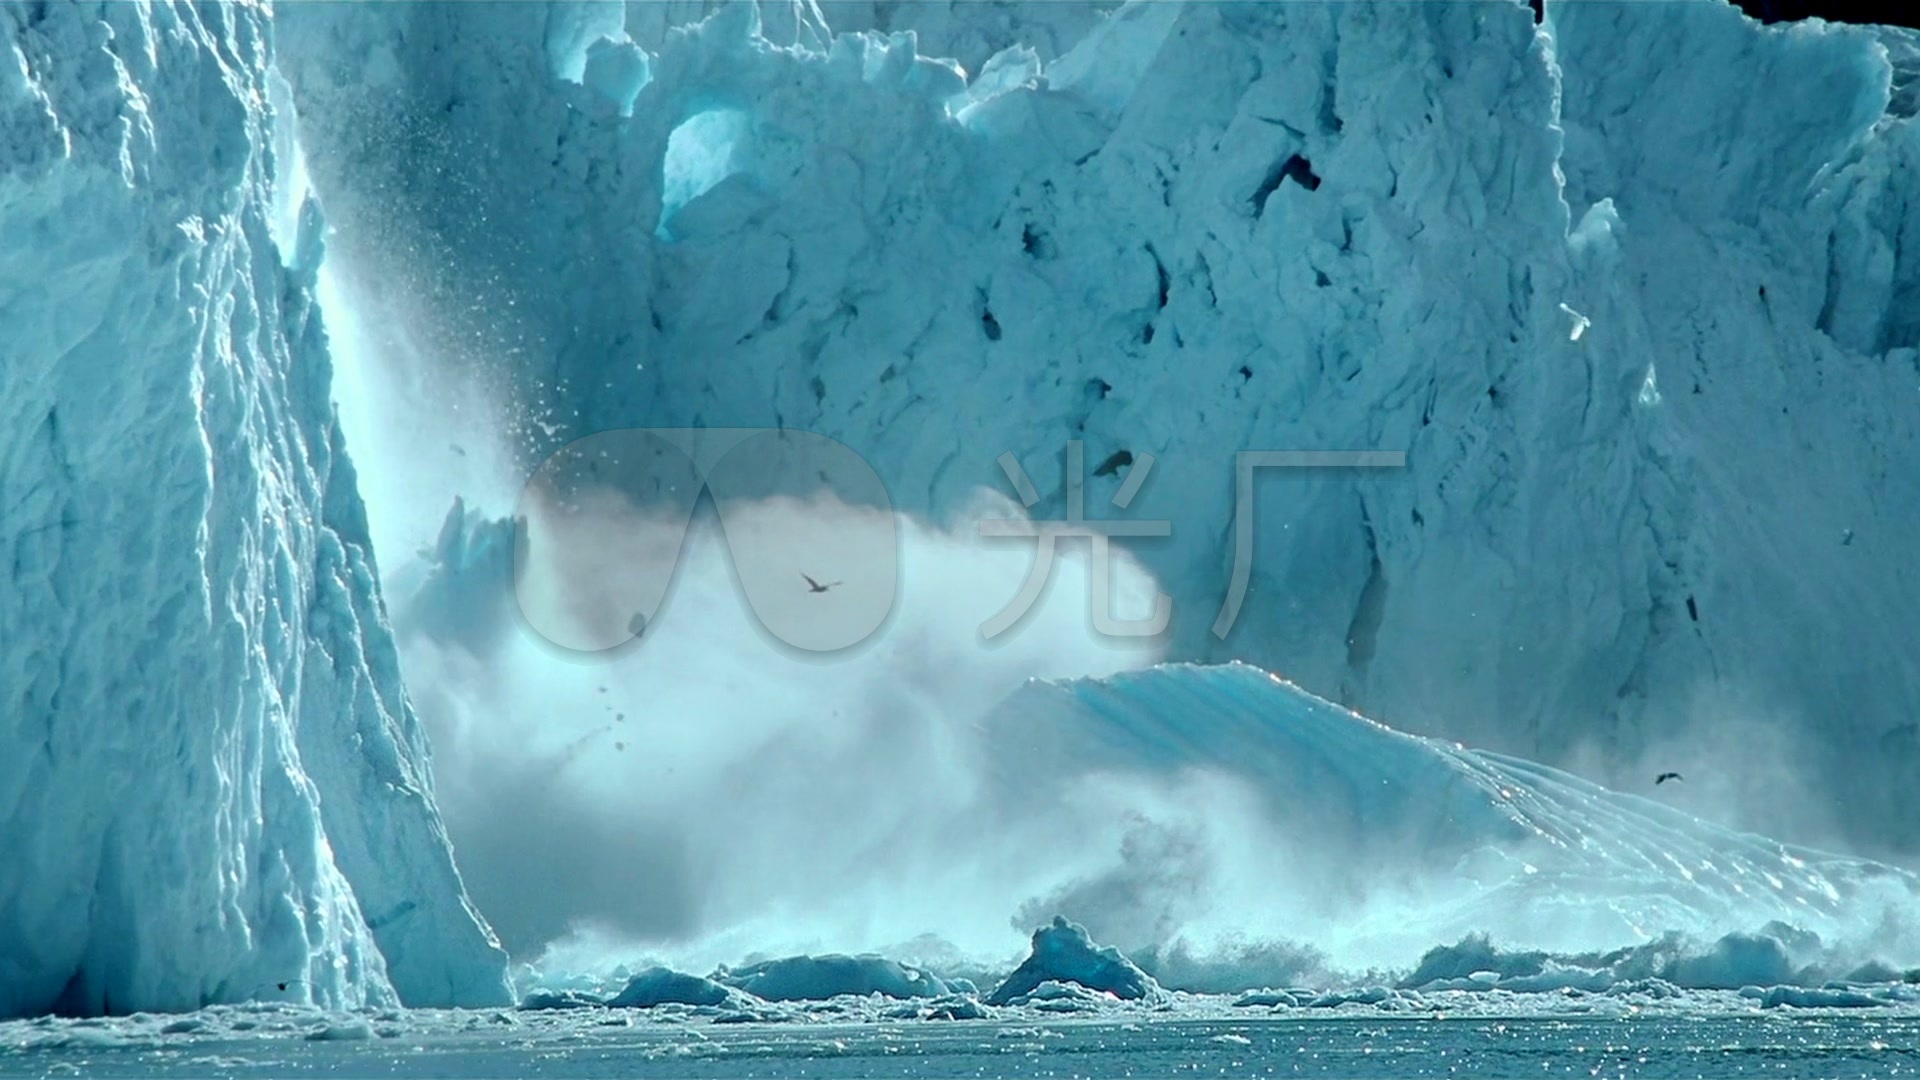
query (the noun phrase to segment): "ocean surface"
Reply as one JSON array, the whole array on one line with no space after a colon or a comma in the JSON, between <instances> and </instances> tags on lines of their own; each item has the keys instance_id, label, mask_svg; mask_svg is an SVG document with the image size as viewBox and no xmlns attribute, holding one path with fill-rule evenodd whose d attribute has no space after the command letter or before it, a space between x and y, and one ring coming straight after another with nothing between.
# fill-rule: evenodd
<instances>
[{"instance_id":1,"label":"ocean surface","mask_svg":"<svg viewBox=\"0 0 1920 1080\"><path fill-rule=\"evenodd\" d=\"M841 1078L947 1076L1040 1078L1310 1076L1900 1077L1920 1075L1920 1016L1810 1013L1580 1017L1278 1017L1125 1021L1072 1019L1036 1024L989 1021L701 1026L639 1022L599 1011L532 1026L513 1013L437 1014L423 1021L408 1014L377 1027L363 1023L246 1035L223 1029L218 1038L116 1043L115 1023L39 1022L47 1039L21 1038L35 1024L8 1024L10 1049L0 1050L0 1076L176 1076Z\"/></svg>"}]
</instances>

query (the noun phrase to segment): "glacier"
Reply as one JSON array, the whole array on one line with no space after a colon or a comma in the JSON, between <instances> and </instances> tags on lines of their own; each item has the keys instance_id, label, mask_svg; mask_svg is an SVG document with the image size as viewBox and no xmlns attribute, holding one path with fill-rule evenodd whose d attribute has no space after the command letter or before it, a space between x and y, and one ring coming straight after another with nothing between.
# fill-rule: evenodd
<instances>
[{"instance_id":1,"label":"glacier","mask_svg":"<svg viewBox=\"0 0 1920 1080\"><path fill-rule=\"evenodd\" d=\"M426 327L404 363L424 403L479 383L495 408L463 408L460 438L408 450L439 461L487 436L523 470L572 437L624 426L789 426L841 440L876 466L899 510L944 520L982 487L1004 488L995 460L1010 451L1034 477L1037 517L1060 517L1067 497L1062 444L1082 440L1088 464L1153 454L1155 468L1127 515L1170 521L1172 537L1132 548L1175 601L1169 650L1184 659L1255 661L1385 721L1634 785L1678 759L1729 763L1693 769L1692 806L1771 833L1892 854L1918 842L1901 796L1916 751L1915 583L1903 550L1920 503L1911 415L1920 398L1912 210L1914 35L1897 29L1808 24L1763 27L1721 2L1552 5L1538 27L1525 5L640 4L628 6L293 5L280 12L279 41L320 190L341 221L337 265L383 322ZM1272 477L1259 483L1251 593L1224 640L1211 632L1233 576L1234 453L1240 449L1404 449L1407 468L1369 476ZM407 553L429 540L450 493L390 511ZM512 481L477 477L460 492L504 514ZM1098 505L1127 479L1117 469L1087 485Z\"/></svg>"},{"instance_id":2,"label":"glacier","mask_svg":"<svg viewBox=\"0 0 1920 1080\"><path fill-rule=\"evenodd\" d=\"M270 28L264 9L207 4L0 7L0 355L4 360L1 532L12 571L0 598L0 701L0 1014L191 1009L217 1002L273 998L343 1007L384 1003L481 1004L509 1001L504 955L466 898L432 800L426 739L403 694L396 650L379 600L363 507L331 407L328 357L311 287L322 256L320 219L310 203L292 235L273 231L277 169L269 96Z\"/></svg>"},{"instance_id":3,"label":"glacier","mask_svg":"<svg viewBox=\"0 0 1920 1080\"><path fill-rule=\"evenodd\" d=\"M982 1015L965 988L1011 969L1026 935L1108 963L1148 1001L1265 987L1268 1006L1424 1008L1431 995L1700 989L1782 1007L1910 1004L1913 874L1829 847L1910 859L1916 585L1903 542L1920 514L1920 277L1912 185L1920 37L1891 28L1756 24L1722 3L1490 5L774 2L223 4L0 6L0 538L14 553L0 614L0 1016L271 1005L206 1021L299 1027L312 1013L510 1004L509 949L550 1005L714 995L748 1019L786 1016L756 998L926 982L911 1017ZM618 668L559 660L516 623L513 570L525 551L566 564L516 503L528 473L574 438L634 426L803 428L848 446L876 471L900 520L902 605L876 643L839 664L796 664L757 634L703 518L657 634ZM1083 493L1171 527L1167 540L1120 544L1119 606L1174 598L1172 630L1129 649L1084 640L1089 564L1078 551L1017 642L983 650L974 632L1020 584L1027 556L974 549L983 513L1066 517ZM1213 631L1235 575L1236 451L1405 450L1405 469L1269 478L1256 487L1252 587L1230 632ZM828 557L848 508L779 501L777 470L744 478L769 498L720 520ZM1007 1000L1037 1014L1107 1007L1059 969ZM333 1017L315 1038L363 1040L407 1022ZM1037 497L1013 508L1005 460L1024 468ZM1678 763L1686 785L1623 794Z\"/></svg>"}]
</instances>

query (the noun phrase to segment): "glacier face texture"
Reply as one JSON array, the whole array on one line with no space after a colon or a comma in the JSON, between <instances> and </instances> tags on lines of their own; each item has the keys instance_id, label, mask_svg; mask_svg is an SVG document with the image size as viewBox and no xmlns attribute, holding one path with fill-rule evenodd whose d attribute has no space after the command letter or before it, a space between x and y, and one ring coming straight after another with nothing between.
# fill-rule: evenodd
<instances>
[{"instance_id":1,"label":"glacier face texture","mask_svg":"<svg viewBox=\"0 0 1920 1080\"><path fill-rule=\"evenodd\" d=\"M370 560L364 515L329 402L330 366L310 287L320 255L317 207L306 206L296 235L276 236L269 224L276 162L269 106L270 29L265 10L247 5L104 3L0 6L0 549L8 554L0 618L0 1016L57 1009L85 1013L194 1008L212 1002L273 998L330 1004L485 1004L508 1000L504 956L467 900L432 800L425 740L404 695Z\"/></svg>"},{"instance_id":2,"label":"glacier face texture","mask_svg":"<svg viewBox=\"0 0 1920 1080\"><path fill-rule=\"evenodd\" d=\"M576 5L287 5L278 13L282 65L302 106L302 135L349 266L439 321L449 352L558 430L515 447L529 465L564 439L617 426L789 425L847 442L879 469L900 509L942 517L982 486L1005 489L995 458L1012 451L1042 492L1036 517L1063 517L1062 443L1083 440L1087 465L1152 453L1154 472L1125 515L1107 506L1126 469L1088 481L1089 514L1171 520L1172 538L1135 549L1174 598L1173 655L1253 660L1386 721L1640 785L1674 759L1726 763L1722 783L1750 826L1889 849L1920 844L1898 796L1915 753L1920 584L1905 553L1920 517L1919 392L1911 35L1809 23L1765 29L1724 4L1552 4L1541 28L1523 4L952 4ZM1224 641L1209 633L1232 578L1236 450L1404 449L1405 470L1261 481L1251 593ZM1786 770L1806 778L1817 799L1775 798Z\"/></svg>"}]
</instances>

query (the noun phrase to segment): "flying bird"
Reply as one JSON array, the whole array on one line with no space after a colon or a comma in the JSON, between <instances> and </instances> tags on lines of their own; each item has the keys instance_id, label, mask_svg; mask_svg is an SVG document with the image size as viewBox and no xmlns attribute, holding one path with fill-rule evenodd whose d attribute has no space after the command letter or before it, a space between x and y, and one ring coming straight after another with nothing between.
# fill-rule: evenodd
<instances>
[{"instance_id":1,"label":"flying bird","mask_svg":"<svg viewBox=\"0 0 1920 1080\"><path fill-rule=\"evenodd\" d=\"M839 581L834 581L822 584L803 572L802 571L801 575L808 585L811 593L823 593L843 583Z\"/></svg>"},{"instance_id":2,"label":"flying bird","mask_svg":"<svg viewBox=\"0 0 1920 1080\"><path fill-rule=\"evenodd\" d=\"M1661 772L1657 777L1655 782L1657 786L1669 780L1684 780L1679 772Z\"/></svg>"}]
</instances>

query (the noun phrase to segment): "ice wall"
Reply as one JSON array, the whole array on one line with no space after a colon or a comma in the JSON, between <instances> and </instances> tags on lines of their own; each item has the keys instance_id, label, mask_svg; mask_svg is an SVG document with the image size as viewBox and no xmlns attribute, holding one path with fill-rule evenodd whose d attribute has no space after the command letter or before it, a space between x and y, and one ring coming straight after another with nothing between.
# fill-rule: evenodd
<instances>
[{"instance_id":1,"label":"ice wall","mask_svg":"<svg viewBox=\"0 0 1920 1080\"><path fill-rule=\"evenodd\" d=\"M375 1003L484 1004L507 999L503 955L467 901L433 803L425 740L404 696L369 554L365 518L329 403L330 364L310 288L321 253L318 207L306 205L291 236L270 227L276 171L269 94L270 37L266 10L245 5L93 3L0 6L0 547L8 567L0 595L0 995L0 1016L56 1009L86 1013L193 1008L211 1002L274 997L344 1007Z\"/></svg>"},{"instance_id":2,"label":"ice wall","mask_svg":"<svg viewBox=\"0 0 1920 1080\"><path fill-rule=\"evenodd\" d=\"M1765 29L1722 3L1552 5L1541 28L1524 4L1134 4L1110 16L1080 5L932 5L918 14L881 4L629 5L623 29L603 6L287 5L280 28L320 186L339 213L348 260L445 326L450 365L489 372L558 434L520 436L527 461L568 435L622 425L787 424L844 440L876 464L901 509L943 515L978 486L1005 487L995 457L1015 452L1044 495L1036 514L1062 512L1061 444L1084 439L1089 466L1122 451L1158 459L1128 517L1171 520L1173 537L1138 552L1173 595L1177 654L1257 660L1375 716L1638 785L1678 764L1707 779L1677 799L1785 835L1912 848L1920 834L1897 800L1914 754L1920 588L1903 550L1920 516L1914 305L1910 36L1812 23ZM1239 449L1405 449L1399 473L1263 481L1251 596L1224 642L1208 633L1232 577L1233 453ZM1120 467L1087 487L1096 517L1127 474ZM928 35L845 34L821 45L819 28L894 31L904 18ZM965 55L963 73L914 53Z\"/></svg>"}]
</instances>

